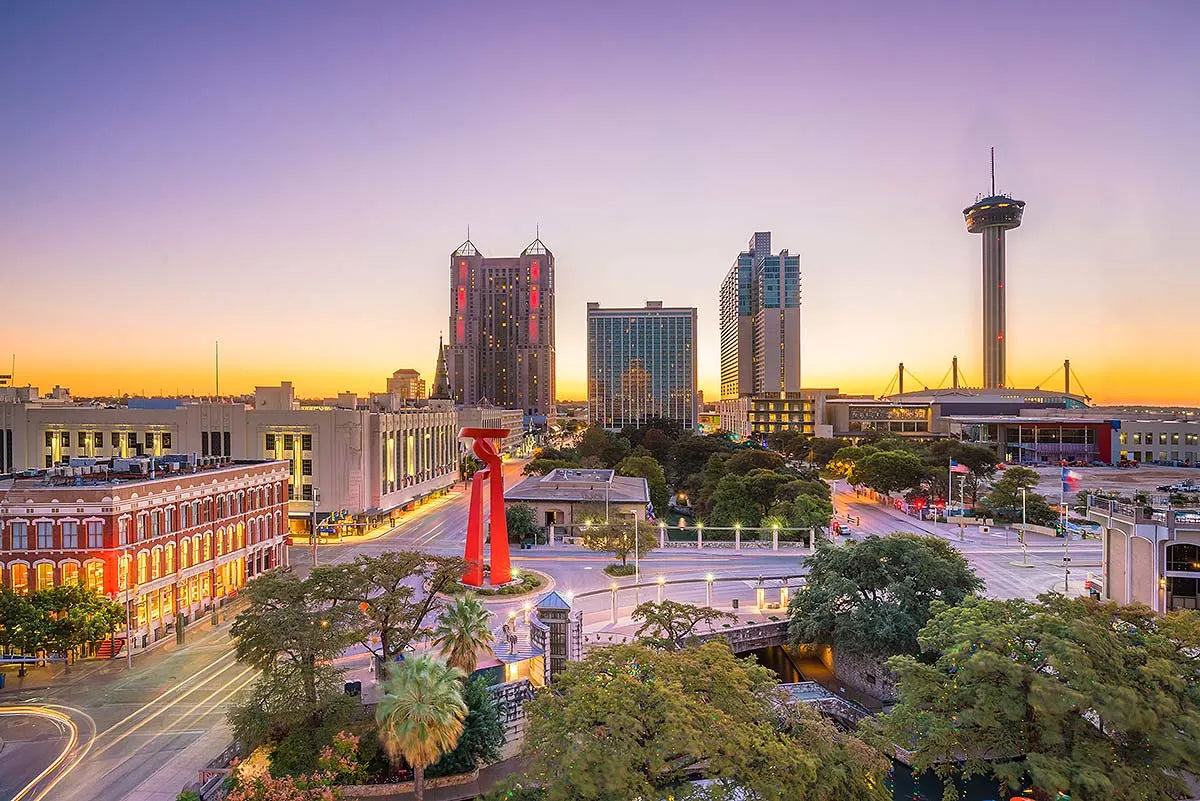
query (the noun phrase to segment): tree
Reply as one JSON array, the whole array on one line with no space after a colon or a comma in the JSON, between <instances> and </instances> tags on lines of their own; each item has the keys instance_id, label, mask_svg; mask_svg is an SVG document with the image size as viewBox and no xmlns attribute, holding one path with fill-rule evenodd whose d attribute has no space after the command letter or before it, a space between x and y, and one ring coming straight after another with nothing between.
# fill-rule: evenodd
<instances>
[{"instance_id":1,"label":"tree","mask_svg":"<svg viewBox=\"0 0 1200 801\"><path fill-rule=\"evenodd\" d=\"M478 652L492 646L494 637L490 629L491 614L473 594L468 593L458 596L441 610L438 622L433 631L432 642L438 646L450 665L459 669L468 676L474 671L478 663Z\"/></svg>"},{"instance_id":2,"label":"tree","mask_svg":"<svg viewBox=\"0 0 1200 801\"><path fill-rule=\"evenodd\" d=\"M748 527L758 527L763 512L751 493L747 478L738 475L728 474L721 479L711 497L711 511L708 517L708 522L715 526L726 527L738 524Z\"/></svg>"},{"instance_id":3,"label":"tree","mask_svg":"<svg viewBox=\"0 0 1200 801\"><path fill-rule=\"evenodd\" d=\"M850 483L864 485L881 493L888 494L917 486L926 477L926 470L920 458L914 454L901 451L881 451L868 455L856 463L849 476Z\"/></svg>"},{"instance_id":4,"label":"tree","mask_svg":"<svg viewBox=\"0 0 1200 801\"><path fill-rule=\"evenodd\" d=\"M526 463L522 470L522 475L545 475L556 469L562 468L567 469L575 469L581 467L581 463L577 460L566 460L552 459L537 457Z\"/></svg>"},{"instance_id":5,"label":"tree","mask_svg":"<svg viewBox=\"0 0 1200 801\"><path fill-rule=\"evenodd\" d=\"M67 654L82 646L109 637L116 628L124 622L124 610L122 606L77 583L71 583L22 595L7 588L0 589L0 647L32 654L43 650L52 653Z\"/></svg>"},{"instance_id":6,"label":"tree","mask_svg":"<svg viewBox=\"0 0 1200 801\"><path fill-rule=\"evenodd\" d=\"M781 518L785 523L780 528L805 528L822 529L827 528L834 513L833 505L828 499L815 497L811 495L797 495L794 501L781 501L773 505L768 513L771 518Z\"/></svg>"},{"instance_id":7,"label":"tree","mask_svg":"<svg viewBox=\"0 0 1200 801\"><path fill-rule=\"evenodd\" d=\"M790 501L801 495L807 495L826 500L830 500L830 486L823 481L806 479L790 480L789 482L778 488L775 499L781 501L785 500Z\"/></svg>"},{"instance_id":8,"label":"tree","mask_svg":"<svg viewBox=\"0 0 1200 801\"><path fill-rule=\"evenodd\" d=\"M463 725L463 730L453 750L441 757L428 771L430 777L466 773L480 766L495 762L500 758L505 739L504 727L500 717L500 713L483 677L476 677L463 685L463 700L468 710Z\"/></svg>"},{"instance_id":9,"label":"tree","mask_svg":"<svg viewBox=\"0 0 1200 801\"><path fill-rule=\"evenodd\" d=\"M672 457L677 484L687 484L691 477L701 472L714 454L722 453L727 454L734 450L733 444L724 436L712 435L704 436L684 435L676 442L672 452Z\"/></svg>"},{"instance_id":10,"label":"tree","mask_svg":"<svg viewBox=\"0 0 1200 801\"><path fill-rule=\"evenodd\" d=\"M769 471L777 471L784 467L784 458L778 453L750 448L745 448L734 453L726 463L727 472L736 475L746 475L753 471L761 469Z\"/></svg>"},{"instance_id":11,"label":"tree","mask_svg":"<svg viewBox=\"0 0 1200 801\"><path fill-rule=\"evenodd\" d=\"M861 446L847 446L839 448L830 458L826 467L833 476L846 477L853 483L857 483L850 477L854 468L868 456L877 452L878 448L868 445Z\"/></svg>"},{"instance_id":12,"label":"tree","mask_svg":"<svg viewBox=\"0 0 1200 801\"><path fill-rule=\"evenodd\" d=\"M1200 774L1200 738L1187 734L1200 731L1200 697L1195 690L1200 673L1200 615L1179 611L1160 618L1147 608L1045 594L1036 601L966 598L959 606L933 605L933 617L919 635L924 657L900 656L888 661L900 678L900 702L884 720L884 732L915 753L915 769L993 775L1014 790L1031 786L1037 799L1055 799L1060 792L1080 799L1127 798L1161 801L1188 796L1183 776Z\"/></svg>"},{"instance_id":13,"label":"tree","mask_svg":"<svg viewBox=\"0 0 1200 801\"><path fill-rule=\"evenodd\" d=\"M417 551L389 551L376 556L360 555L352 563L315 567L310 578L314 594L334 608L351 610L352 628L357 640L378 658L386 662L430 633L424 622L436 605L438 595L457 582L466 570L466 563L462 558L434 555Z\"/></svg>"},{"instance_id":14,"label":"tree","mask_svg":"<svg viewBox=\"0 0 1200 801\"><path fill-rule=\"evenodd\" d=\"M659 603L645 602L636 607L631 616L632 620L643 622L634 635L640 640L654 647L667 650L678 650L695 644L696 629L703 624L710 627L717 622L737 620L736 615L712 608L666 600Z\"/></svg>"},{"instance_id":15,"label":"tree","mask_svg":"<svg viewBox=\"0 0 1200 801\"><path fill-rule=\"evenodd\" d=\"M929 453L926 463L930 468L948 468L950 458L967 467L976 477L987 478L996 473L996 451L992 448L961 441L944 439L936 441L929 446Z\"/></svg>"},{"instance_id":16,"label":"tree","mask_svg":"<svg viewBox=\"0 0 1200 801\"><path fill-rule=\"evenodd\" d=\"M668 501L668 492L664 469L656 459L650 456L628 456L617 465L616 470L617 475L646 478L648 487L650 499L656 513L661 514L665 513Z\"/></svg>"},{"instance_id":17,"label":"tree","mask_svg":"<svg viewBox=\"0 0 1200 801\"><path fill-rule=\"evenodd\" d=\"M329 785L329 777L323 774L316 774L305 776L285 776L276 778L268 774L255 776L238 782L225 798L230 801L337 801L342 797L340 789Z\"/></svg>"},{"instance_id":18,"label":"tree","mask_svg":"<svg viewBox=\"0 0 1200 801\"><path fill-rule=\"evenodd\" d=\"M279 661L270 671L262 673L255 679L245 700L230 707L227 716L234 738L249 751L264 743L281 741L293 732L331 725L337 726L348 720L356 702L344 693L343 676L340 670L329 664L318 664L308 671L291 661ZM316 703L310 705L303 700L308 696L310 682L315 690ZM315 757L317 744L313 741L310 756Z\"/></svg>"},{"instance_id":19,"label":"tree","mask_svg":"<svg viewBox=\"0 0 1200 801\"><path fill-rule=\"evenodd\" d=\"M289 673L294 684L301 691L298 700L305 710L316 711L320 702L318 679L322 672L319 668L340 655L345 648L363 637L362 614L345 603L333 603L316 591L313 579L302 581L293 574L268 572L247 584L243 591L250 604L235 620L231 628L237 660L270 674L283 670Z\"/></svg>"},{"instance_id":20,"label":"tree","mask_svg":"<svg viewBox=\"0 0 1200 801\"><path fill-rule=\"evenodd\" d=\"M535 540L542 531L541 527L537 525L536 513L533 507L527 504L516 503L505 506L505 515L509 540L519 542L526 539Z\"/></svg>"},{"instance_id":21,"label":"tree","mask_svg":"<svg viewBox=\"0 0 1200 801\"><path fill-rule=\"evenodd\" d=\"M468 710L463 700L459 670L429 655L420 655L401 662L397 670L391 671L384 685L385 694L375 709L381 743L395 769L401 758L413 769L416 800L424 801L424 770L455 747L462 732Z\"/></svg>"},{"instance_id":22,"label":"tree","mask_svg":"<svg viewBox=\"0 0 1200 801\"><path fill-rule=\"evenodd\" d=\"M527 707L526 751L529 761L524 783L542 785L546 801L608 801L616 799L665 799L687 787L687 780L697 772L730 788L737 787L748 798L783 798L810 801L851 798L875 801L887 798L878 759L863 767L854 793L837 796L823 766L846 747L846 738L813 714L788 731L780 722L774 675L751 660L736 659L724 642L711 642L696 648L668 652L634 644L599 649L556 676L554 687L538 692Z\"/></svg>"},{"instance_id":23,"label":"tree","mask_svg":"<svg viewBox=\"0 0 1200 801\"><path fill-rule=\"evenodd\" d=\"M829 438L814 438L811 442L811 449L808 457L811 462L822 468L827 466L837 452L847 444L845 440Z\"/></svg>"},{"instance_id":24,"label":"tree","mask_svg":"<svg viewBox=\"0 0 1200 801\"><path fill-rule=\"evenodd\" d=\"M656 427L646 431L639 444L649 452L668 473L672 466L671 451L678 437L669 434L661 429Z\"/></svg>"},{"instance_id":25,"label":"tree","mask_svg":"<svg viewBox=\"0 0 1200 801\"><path fill-rule=\"evenodd\" d=\"M841 548L822 540L817 540L815 553L805 559L809 570L807 585L791 597L789 640L796 644L820 643L876 657L918 653L917 634L929 619L931 605L935 600L955 605L984 586L961 554L940 538L897 533L884 537L872 536L861 542L849 542Z\"/></svg>"},{"instance_id":26,"label":"tree","mask_svg":"<svg viewBox=\"0 0 1200 801\"><path fill-rule=\"evenodd\" d=\"M761 468L757 468L745 475L745 486L747 491L762 512L768 509L775 501L779 490L792 481L791 476L772 470Z\"/></svg>"},{"instance_id":27,"label":"tree","mask_svg":"<svg viewBox=\"0 0 1200 801\"><path fill-rule=\"evenodd\" d=\"M1033 491L1041 479L1036 471L1018 466L1014 466L1006 469L1000 479L994 482L991 489L980 502L988 514L999 519L1011 521L1021 519L1023 501L1027 520L1036 524L1053 524L1059 515L1050 508L1045 497Z\"/></svg>"},{"instance_id":28,"label":"tree","mask_svg":"<svg viewBox=\"0 0 1200 801\"><path fill-rule=\"evenodd\" d=\"M583 545L593 551L613 553L624 567L629 556L634 553L635 547L639 557L651 552L657 544L657 535L649 523L640 523L636 526L631 522L623 520L599 521L581 528L581 541Z\"/></svg>"}]
</instances>

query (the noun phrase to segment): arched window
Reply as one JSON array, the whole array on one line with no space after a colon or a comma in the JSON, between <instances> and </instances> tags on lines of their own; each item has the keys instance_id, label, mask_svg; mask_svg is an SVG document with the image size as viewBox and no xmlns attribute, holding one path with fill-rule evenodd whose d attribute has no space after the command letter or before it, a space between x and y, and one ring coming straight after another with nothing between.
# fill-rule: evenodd
<instances>
[{"instance_id":1,"label":"arched window","mask_svg":"<svg viewBox=\"0 0 1200 801\"><path fill-rule=\"evenodd\" d=\"M201 535L197 534L192 537L192 564L194 565L204 560L201 542L202 542Z\"/></svg>"},{"instance_id":2,"label":"arched window","mask_svg":"<svg viewBox=\"0 0 1200 801\"><path fill-rule=\"evenodd\" d=\"M160 547L156 547L152 550L151 557L151 577L154 581L162 576L162 559L163 549Z\"/></svg>"},{"instance_id":3,"label":"arched window","mask_svg":"<svg viewBox=\"0 0 1200 801\"><path fill-rule=\"evenodd\" d=\"M164 570L166 574L171 574L175 572L175 551L176 551L174 543L168 543L165 548L164 553Z\"/></svg>"},{"instance_id":4,"label":"arched window","mask_svg":"<svg viewBox=\"0 0 1200 801\"><path fill-rule=\"evenodd\" d=\"M203 553L204 561L208 561L212 559L212 533L210 531L204 535Z\"/></svg>"},{"instance_id":5,"label":"arched window","mask_svg":"<svg viewBox=\"0 0 1200 801\"><path fill-rule=\"evenodd\" d=\"M60 563L61 581L62 585L75 584L79 582L80 567L78 563L70 561Z\"/></svg>"},{"instance_id":6,"label":"arched window","mask_svg":"<svg viewBox=\"0 0 1200 801\"><path fill-rule=\"evenodd\" d=\"M16 563L10 565L10 578L9 585L13 591L19 594L25 594L29 591L28 582L29 584L28 566L24 564Z\"/></svg>"},{"instance_id":7,"label":"arched window","mask_svg":"<svg viewBox=\"0 0 1200 801\"><path fill-rule=\"evenodd\" d=\"M85 566L85 582L87 588L98 593L103 593L104 589L104 580L105 566L103 561L97 560L87 562Z\"/></svg>"},{"instance_id":8,"label":"arched window","mask_svg":"<svg viewBox=\"0 0 1200 801\"><path fill-rule=\"evenodd\" d=\"M123 591L129 588L132 556L125 555L120 557L118 569L118 589Z\"/></svg>"},{"instance_id":9,"label":"arched window","mask_svg":"<svg viewBox=\"0 0 1200 801\"><path fill-rule=\"evenodd\" d=\"M41 562L36 565L36 586L37 590L47 590L54 588L54 564L47 562Z\"/></svg>"},{"instance_id":10,"label":"arched window","mask_svg":"<svg viewBox=\"0 0 1200 801\"><path fill-rule=\"evenodd\" d=\"M224 543L225 538L224 535L224 529L218 529L216 533L216 555L220 556L225 552Z\"/></svg>"},{"instance_id":11,"label":"arched window","mask_svg":"<svg viewBox=\"0 0 1200 801\"><path fill-rule=\"evenodd\" d=\"M140 585L149 581L149 555L146 551L138 552L137 559L137 584Z\"/></svg>"},{"instance_id":12,"label":"arched window","mask_svg":"<svg viewBox=\"0 0 1200 801\"><path fill-rule=\"evenodd\" d=\"M237 526L236 535L236 540L233 544L234 547L230 550L236 549L241 550L245 545L244 539L245 537L244 526L240 522Z\"/></svg>"}]
</instances>

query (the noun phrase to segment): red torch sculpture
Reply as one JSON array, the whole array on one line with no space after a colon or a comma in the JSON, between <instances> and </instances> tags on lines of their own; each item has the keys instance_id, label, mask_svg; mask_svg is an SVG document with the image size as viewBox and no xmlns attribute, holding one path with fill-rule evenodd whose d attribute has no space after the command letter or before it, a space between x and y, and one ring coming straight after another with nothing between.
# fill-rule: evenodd
<instances>
[{"instance_id":1,"label":"red torch sculpture","mask_svg":"<svg viewBox=\"0 0 1200 801\"><path fill-rule=\"evenodd\" d=\"M472 480L466 543L464 556L469 566L462 580L465 585L478 586L483 585L483 541L482 518L483 484L485 479L490 479L490 504L491 584L494 586L511 582L511 574L507 528L504 503L504 490L501 460L492 443L492 439L501 439L509 433L508 429L480 428L461 428L459 438L473 438L472 451L486 465L472 476Z\"/></svg>"}]
</instances>

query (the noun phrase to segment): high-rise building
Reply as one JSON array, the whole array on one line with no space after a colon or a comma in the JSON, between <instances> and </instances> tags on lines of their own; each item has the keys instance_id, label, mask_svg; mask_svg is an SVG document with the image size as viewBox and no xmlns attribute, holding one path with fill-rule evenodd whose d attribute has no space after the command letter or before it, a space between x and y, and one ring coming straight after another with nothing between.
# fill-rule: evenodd
<instances>
[{"instance_id":1,"label":"high-rise building","mask_svg":"<svg viewBox=\"0 0 1200 801\"><path fill-rule=\"evenodd\" d=\"M756 232L751 239L747 250L739 253L722 284L719 298L721 337L721 399L734 399L748 395L800 393L800 313L801 291L800 257L785 250L771 254L771 232Z\"/></svg>"},{"instance_id":2,"label":"high-rise building","mask_svg":"<svg viewBox=\"0 0 1200 801\"><path fill-rule=\"evenodd\" d=\"M696 429L698 411L696 354L697 312L695 308L664 308L661 301L647 301L644 308L602 309L595 301L587 304L588 421L613 430L643 423L653 417L677 421L686 429Z\"/></svg>"},{"instance_id":3,"label":"high-rise building","mask_svg":"<svg viewBox=\"0 0 1200 801\"><path fill-rule=\"evenodd\" d=\"M552 414L555 393L554 256L538 238L517 257L484 258L469 239L456 249L450 257L450 316L449 377L455 403L472 406L485 401L499 407L519 408L536 420Z\"/></svg>"},{"instance_id":4,"label":"high-rise building","mask_svg":"<svg viewBox=\"0 0 1200 801\"><path fill-rule=\"evenodd\" d=\"M421 377L419 371L409 368L404 368L394 372L392 377L387 379L387 392L398 395L402 400L420 400L426 398L426 382Z\"/></svg>"},{"instance_id":5,"label":"high-rise building","mask_svg":"<svg viewBox=\"0 0 1200 801\"><path fill-rule=\"evenodd\" d=\"M1018 227L1021 223L1025 202L995 192L994 153L993 149L991 195L979 199L963 211L969 233L982 233L983 340L984 388L1000 388L1006 386L1006 274L1006 258L1005 231Z\"/></svg>"}]
</instances>

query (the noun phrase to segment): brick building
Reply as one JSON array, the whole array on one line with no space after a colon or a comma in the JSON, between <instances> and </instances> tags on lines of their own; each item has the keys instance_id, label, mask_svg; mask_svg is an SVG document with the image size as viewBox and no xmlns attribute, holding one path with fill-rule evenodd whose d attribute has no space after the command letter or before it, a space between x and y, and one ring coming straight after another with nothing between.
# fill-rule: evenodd
<instances>
[{"instance_id":1,"label":"brick building","mask_svg":"<svg viewBox=\"0 0 1200 801\"><path fill-rule=\"evenodd\" d=\"M21 593L78 581L115 601L127 603L136 645L156 640L207 611L216 601L231 595L258 573L287 563L288 464L280 461L235 461L223 458L196 459L182 456L101 460L77 458L71 466L0 476L0 583Z\"/></svg>"}]
</instances>

